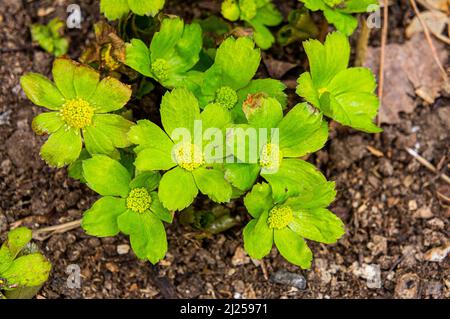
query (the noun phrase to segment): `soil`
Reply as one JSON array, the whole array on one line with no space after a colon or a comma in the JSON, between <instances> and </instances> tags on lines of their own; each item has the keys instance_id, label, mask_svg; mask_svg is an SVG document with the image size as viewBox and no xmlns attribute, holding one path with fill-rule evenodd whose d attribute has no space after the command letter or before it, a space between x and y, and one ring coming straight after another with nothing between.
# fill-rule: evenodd
<instances>
[{"instance_id":1,"label":"soil","mask_svg":"<svg viewBox=\"0 0 450 319\"><path fill-rule=\"evenodd\" d=\"M53 264L51 278L39 293L38 298L323 298L450 298L450 268L447 258L432 262L434 249L449 249L450 186L422 166L405 151L405 147L412 147L441 171L449 173L450 98L443 96L431 106L424 106L418 98L415 113L402 116L402 124L383 126L384 132L377 136L356 132L333 123L330 140L325 148L308 159L321 169L330 180L336 181L338 196L331 208L346 223L346 235L335 245L310 244L315 257L311 270L302 270L287 263L274 249L262 264L247 257L242 251L242 225L217 235L199 237L194 229L181 225L177 220L167 228L169 249L166 259L155 266L138 260L129 248L126 236L99 239L87 235L79 228L36 242ZM0 197L0 237L4 239L8 229L20 225L36 229L80 219L83 212L98 198L86 186L69 178L65 169L50 169L39 157L39 148L45 139L37 136L30 129L32 118L42 111L27 100L19 85L19 76L31 71L50 75L52 57L31 43L29 25L36 22L46 22L55 16L66 18L66 7L73 1L29 1L3 0L0 16ZM301 101L294 93L295 79L304 68L306 59L298 43L285 48L276 46L264 54L265 58L292 63L297 65L281 78L288 85L291 103ZM71 42L69 55L76 59L82 50L93 38L92 25L99 18L98 1L80 1L84 18L81 30L74 29L67 32ZM168 13L180 14L188 20L218 12L218 1L168 1ZM394 1L391 10L389 43L402 43L404 30L413 15L406 1ZM67 267L75 264L81 268L81 288L70 289L67 284ZM242 203L238 201L228 205L232 212L247 221ZM298 1L278 1L284 14L299 5ZM379 30L374 30L371 45L379 45ZM207 200L201 199L198 205L208 208L214 205ZM306 285L294 285L293 279L306 278ZM260 74L266 76L268 68L262 64Z\"/></svg>"}]
</instances>

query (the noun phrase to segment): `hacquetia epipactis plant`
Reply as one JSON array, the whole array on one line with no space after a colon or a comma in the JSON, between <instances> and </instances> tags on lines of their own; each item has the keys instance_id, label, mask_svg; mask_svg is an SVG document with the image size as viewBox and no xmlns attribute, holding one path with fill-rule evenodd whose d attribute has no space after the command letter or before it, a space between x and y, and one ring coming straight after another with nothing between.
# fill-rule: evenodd
<instances>
[{"instance_id":1,"label":"hacquetia epipactis plant","mask_svg":"<svg viewBox=\"0 0 450 319\"><path fill-rule=\"evenodd\" d=\"M261 61L261 50L271 46L274 41L268 28L281 22L282 17L270 1L224 1L222 12L230 21L243 20L255 29L254 36L227 36L213 49L204 50L202 29L198 22L186 23L179 17L158 15L157 30L151 38L133 38L123 45L125 76L115 73L105 76L96 67L100 64L84 65L65 57L55 59L52 72L53 82L40 74L30 73L21 78L22 89L33 103L47 109L33 120L32 126L36 133L49 135L41 150L41 156L50 166L59 167L69 165L69 172L101 196L84 214L82 226L88 234L99 237L114 236L121 232L129 236L133 250L138 257L156 263L164 258L168 247L165 229L181 211L191 206L200 193L219 205L243 197L249 220L243 231L244 248L251 257L261 259L275 247L286 260L303 268L311 267L312 254L305 239L328 244L335 243L344 233L344 224L328 208L336 196L335 186L313 165L305 160L305 156L323 148L328 139L328 118L358 130L374 133L381 131L373 122L380 104L374 92L376 84L373 74L367 68L349 68L350 47L345 30L330 33L323 43L313 39L304 42L305 51L309 59L310 71L299 75L297 93L304 100L289 106L284 84L278 80L255 77ZM147 119L135 120L128 110L130 104L136 103L138 94L135 79L156 85L165 90L159 107L160 123ZM165 1L149 1L149 7L139 6L139 1L120 1L120 8L110 1L102 0L102 11L111 21L135 14L154 16ZM330 1L304 1L309 8L329 10ZM99 56L108 59L108 50Z\"/></svg>"}]
</instances>

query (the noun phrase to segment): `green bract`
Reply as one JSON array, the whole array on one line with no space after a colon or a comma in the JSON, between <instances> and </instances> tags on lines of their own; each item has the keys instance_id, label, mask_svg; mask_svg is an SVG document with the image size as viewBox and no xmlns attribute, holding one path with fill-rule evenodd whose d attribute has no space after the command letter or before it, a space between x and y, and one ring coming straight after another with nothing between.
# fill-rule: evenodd
<instances>
[{"instance_id":1,"label":"green bract","mask_svg":"<svg viewBox=\"0 0 450 319\"><path fill-rule=\"evenodd\" d=\"M234 121L238 123L245 123L246 121L242 108L244 102L250 94L263 93L268 96L275 98L285 107L287 103L287 99L284 92L285 86L282 82L272 79L261 79L253 80L260 63L261 57L259 49L254 48L254 43L250 38L246 37L235 39L231 37L225 40L220 46L217 51L214 63L205 73L198 76L195 83L190 85L191 90L195 92L199 100L201 107L203 107L210 103L215 103L219 104L226 109L231 111Z\"/></svg>"},{"instance_id":2,"label":"green bract","mask_svg":"<svg viewBox=\"0 0 450 319\"><path fill-rule=\"evenodd\" d=\"M123 148L130 145L126 135L132 123L119 115L107 113L121 109L128 101L131 95L131 88L114 78L108 76L100 81L100 74L92 68L80 64L68 59L60 58L55 60L53 67L53 77L55 84L40 74L30 73L21 77L21 85L25 93L34 104L47 108L52 111L43 113L34 118L32 126L36 134L50 134L47 142L42 146L40 154L49 165L60 167L73 162L78 158L82 149L83 141L90 154L106 154L112 156L118 156L116 148Z\"/></svg>"},{"instance_id":3,"label":"green bract","mask_svg":"<svg viewBox=\"0 0 450 319\"><path fill-rule=\"evenodd\" d=\"M269 49L275 41L274 37L267 26L277 26L282 22L283 18L279 11L276 9L271 0L226 0L222 2L222 15L227 19L231 21L242 20L248 23L254 30L254 40L259 47L263 49Z\"/></svg>"},{"instance_id":4,"label":"green bract","mask_svg":"<svg viewBox=\"0 0 450 319\"><path fill-rule=\"evenodd\" d=\"M304 47L309 59L310 71L301 75L298 80L297 94L319 109L327 116L344 125L360 130L371 133L383 131L372 122L378 113L379 103L378 97L374 94L376 87L376 81L371 69L359 67L348 68L350 53L350 46L347 37L338 31L328 35L324 45L316 40L309 40L304 42Z\"/></svg>"},{"instance_id":5,"label":"green bract","mask_svg":"<svg viewBox=\"0 0 450 319\"><path fill-rule=\"evenodd\" d=\"M250 106L244 107L249 124L237 126L237 130L250 131L256 127L254 136L249 135L248 148L243 152L235 151L233 155L238 159L235 163L225 165L226 169L226 178L233 186L244 191L250 189L259 174L270 184L273 190L273 198L276 203L284 201L287 197L300 194L311 183L325 184L326 179L314 166L297 158L321 149L327 141L328 135L328 125L322 118L321 113L315 112L307 103L297 104L284 118L281 104L274 98L256 98ZM259 146L256 164L250 161L252 147ZM228 134L226 143L235 145L242 144L236 137ZM269 136L265 137L260 129L267 129Z\"/></svg>"},{"instance_id":6,"label":"green bract","mask_svg":"<svg viewBox=\"0 0 450 319\"><path fill-rule=\"evenodd\" d=\"M164 7L165 0L100 0L100 10L109 20L113 20L118 19L122 17L127 14L130 10L134 13L141 16L145 15L154 16Z\"/></svg>"},{"instance_id":7,"label":"green bract","mask_svg":"<svg viewBox=\"0 0 450 319\"><path fill-rule=\"evenodd\" d=\"M201 124L203 131L210 129L211 134L220 133L231 121L231 117L228 111L216 104L209 104L201 114L198 102L192 93L183 87L165 94L162 100L160 112L162 122L165 132L155 124L146 120L138 121L137 125L132 127L129 134L129 140L138 145L135 149L137 156L135 164L136 168L141 171L155 171L159 170L168 171L161 178L158 194L163 206L170 210L181 210L189 206L197 195L198 191L209 196L214 202L228 202L232 195L232 187L224 178L224 173L220 166L214 164L215 160L219 161L224 157L223 152L214 151L216 143L195 140L196 121ZM203 134L200 130L199 135L201 140ZM223 140L215 141L223 145Z\"/></svg>"},{"instance_id":8,"label":"green bract","mask_svg":"<svg viewBox=\"0 0 450 319\"><path fill-rule=\"evenodd\" d=\"M43 49L57 57L63 55L67 53L69 43L67 39L62 36L62 31L64 27L64 21L57 18L53 18L47 25L35 24L31 25L31 33L33 41L36 41Z\"/></svg>"},{"instance_id":9,"label":"green bract","mask_svg":"<svg viewBox=\"0 0 450 319\"><path fill-rule=\"evenodd\" d=\"M244 203L249 213L253 218L244 229L244 248L251 257L260 259L269 254L274 243L282 256L291 263L304 268L310 268L312 257L312 253L303 238L328 244L335 243L344 233L344 226L341 220L325 208L335 199L334 183L327 182L323 184L311 183L310 188L304 189L298 197L291 197L280 203L273 203L270 185L264 183L255 185L252 190L244 199Z\"/></svg>"},{"instance_id":10,"label":"green bract","mask_svg":"<svg viewBox=\"0 0 450 319\"><path fill-rule=\"evenodd\" d=\"M39 290L48 278L51 269L51 265L42 254L38 253L34 247L29 244L32 237L32 231L24 227L21 227L9 232L7 241L0 247L0 299L5 298L24 299L32 298Z\"/></svg>"},{"instance_id":11,"label":"green bract","mask_svg":"<svg viewBox=\"0 0 450 319\"><path fill-rule=\"evenodd\" d=\"M126 64L143 75L153 78L167 88L172 88L180 86L184 81L187 72L192 69L199 60L199 54L202 48L202 34L201 27L195 23L186 26L181 18L165 18L162 22L160 30L154 35L149 48L142 40L134 39L126 46Z\"/></svg>"},{"instance_id":12,"label":"green bract","mask_svg":"<svg viewBox=\"0 0 450 319\"><path fill-rule=\"evenodd\" d=\"M334 25L336 29L348 35L352 34L358 25L358 21L356 17L352 16L353 13L360 13L376 11L379 6L379 0L299 0L304 3L307 8L313 11L322 10L328 22Z\"/></svg>"},{"instance_id":13,"label":"green bract","mask_svg":"<svg viewBox=\"0 0 450 319\"><path fill-rule=\"evenodd\" d=\"M165 257L167 249L167 243L166 234L163 222L172 223L173 215L161 205L156 191L160 178L159 173L151 172L137 173L134 179L126 168L118 162L104 155L96 155L90 159L83 161L83 176L89 187L103 197L96 201L91 208L84 213L82 227L88 234L100 237L116 236L120 231L130 236L131 245L133 250L140 259L147 259L154 264Z\"/></svg>"}]
</instances>

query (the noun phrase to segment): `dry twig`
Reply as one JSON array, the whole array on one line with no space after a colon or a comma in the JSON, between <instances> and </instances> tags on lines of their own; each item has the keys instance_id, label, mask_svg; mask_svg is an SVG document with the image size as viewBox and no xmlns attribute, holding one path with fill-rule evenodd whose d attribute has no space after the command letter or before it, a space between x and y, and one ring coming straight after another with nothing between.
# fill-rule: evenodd
<instances>
[{"instance_id":1,"label":"dry twig","mask_svg":"<svg viewBox=\"0 0 450 319\"><path fill-rule=\"evenodd\" d=\"M42 241L47 239L53 235L56 234L60 234L77 228L81 226L81 220L82 219L62 224L48 227L39 229L33 231L33 237L34 239Z\"/></svg>"},{"instance_id":2,"label":"dry twig","mask_svg":"<svg viewBox=\"0 0 450 319\"><path fill-rule=\"evenodd\" d=\"M385 55L385 50L387 42L388 30L389 26L388 19L388 0L384 0L383 15L383 21L381 41L380 56L379 79L378 93L380 104L381 106L383 102L384 73ZM378 116L377 121L378 127L381 123L380 116Z\"/></svg>"},{"instance_id":3,"label":"dry twig","mask_svg":"<svg viewBox=\"0 0 450 319\"><path fill-rule=\"evenodd\" d=\"M417 153L417 152L407 147L406 146L406 151L412 156L421 164L427 168L427 169L436 174L439 174L439 176L441 179L449 184L450 184L450 177L443 173L440 173L435 166L428 161Z\"/></svg>"}]
</instances>

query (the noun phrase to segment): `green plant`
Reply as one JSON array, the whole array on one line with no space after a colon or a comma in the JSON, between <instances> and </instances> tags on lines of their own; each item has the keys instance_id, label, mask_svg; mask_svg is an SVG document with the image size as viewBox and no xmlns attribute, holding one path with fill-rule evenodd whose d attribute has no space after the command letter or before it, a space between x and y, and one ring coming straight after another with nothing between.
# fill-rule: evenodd
<instances>
[{"instance_id":1,"label":"green plant","mask_svg":"<svg viewBox=\"0 0 450 319\"><path fill-rule=\"evenodd\" d=\"M244 239L244 248L253 258L260 259L269 254L274 243L283 257L291 263L304 268L310 268L312 257L312 253L303 238L328 244L335 243L344 233L344 226L341 220L325 208L334 200L335 195L334 184L323 179L322 181L314 180L305 180L305 186L299 196L287 198L284 202L275 203L271 191L271 187L265 183L255 185L250 193L245 197L244 202L249 213L253 218L246 226L243 233Z\"/></svg>"},{"instance_id":2,"label":"green plant","mask_svg":"<svg viewBox=\"0 0 450 319\"><path fill-rule=\"evenodd\" d=\"M199 54L202 48L202 32L200 26L195 23L186 26L181 18L166 18L162 21L160 31L154 35L149 48L141 39L132 39L131 43L127 44L126 53L126 64L133 69L146 76L154 79L163 85L164 87L171 88L177 87L184 82L187 72L192 69L199 60Z\"/></svg>"},{"instance_id":3,"label":"green plant","mask_svg":"<svg viewBox=\"0 0 450 319\"><path fill-rule=\"evenodd\" d=\"M100 74L95 70L65 58L55 59L53 67L53 76L55 84L40 74L30 73L21 77L21 85L28 98L35 104L51 110L35 117L32 123L33 130L39 135L50 134L46 143L42 146L40 154L49 165L60 167L73 162L78 158L82 149L83 142L90 154L106 154L115 157L119 156L116 148L123 148L130 145L126 135L132 123L119 115L107 113L119 110L126 104L131 95L131 89L114 78L106 77L100 81Z\"/></svg>"},{"instance_id":4,"label":"green plant","mask_svg":"<svg viewBox=\"0 0 450 319\"><path fill-rule=\"evenodd\" d=\"M148 260L155 264L164 257L167 250L167 241L163 221L171 223L173 218L172 214L162 206L155 190L158 186L160 175L156 172L131 173L120 163L104 155L96 155L91 158L83 161L83 176L89 187L103 197L96 201L91 208L84 213L82 227L88 234L100 237L108 237L117 235L120 231L130 236L131 243L133 250L139 258Z\"/></svg>"},{"instance_id":5,"label":"green plant","mask_svg":"<svg viewBox=\"0 0 450 319\"><path fill-rule=\"evenodd\" d=\"M198 209L194 204L198 195L203 194L216 203L226 203L242 197L251 219L244 231L245 250L254 258L262 258L269 253L274 243L288 261L303 268L310 267L312 254L304 239L327 243L335 243L344 233L343 223L327 209L336 196L335 187L317 168L302 158L323 148L328 139L328 118L353 128L368 132L382 131L373 122L380 104L374 93L376 83L373 74L366 68L349 68L350 46L345 34L338 32L328 35L324 44L316 40L304 41L311 70L300 75L296 93L307 101L289 108L284 84L280 80L255 78L261 62L261 53L250 36L229 35L228 24L215 17L187 25L178 17L145 18L149 24L138 32L128 33L128 26L138 22L135 14L129 13L119 24L119 33L106 24L96 26L97 43L82 56L84 61L132 85L133 89L110 76L101 79L98 71L68 59L56 59L53 68L54 83L39 74L26 74L21 79L22 87L31 101L50 110L37 116L31 125L37 134L51 134L41 150L41 156L51 165L61 167L69 163L68 175L85 183L102 197L84 214L82 225L88 234L101 237L114 236L121 232L130 236L131 246L138 257L156 263L165 257L167 242L164 223L171 223L174 218L210 234L226 230L241 222L243 218L219 205L211 209ZM273 42L273 37L264 25L274 25L281 17L270 1L263 0L224 1L222 8L224 15L231 20L243 19L256 28L254 36L260 47ZM308 13L304 8L290 16L289 32L301 32L286 38L287 43L317 32ZM137 1L112 2L102 0L102 10L112 5L118 17L136 8ZM159 112L147 112L145 101L154 98L156 106L162 94ZM124 38L132 37L124 51ZM162 84L155 87L153 80ZM201 23L207 32L202 33Z\"/></svg>"},{"instance_id":6,"label":"green plant","mask_svg":"<svg viewBox=\"0 0 450 319\"><path fill-rule=\"evenodd\" d=\"M195 121L201 121L203 130L211 129L215 131L222 131L226 126L231 124L231 117L228 111L216 104L209 104L201 114L198 102L193 94L185 88L179 88L165 94L162 101L160 110L162 123L166 133L153 123L146 120L139 121L136 126L132 127L129 134L130 141L137 145L135 149L137 155L135 163L137 169L143 171L156 171L160 170L167 171L162 177L159 187L158 194L163 205L170 210L181 210L187 207L193 202L199 191L208 196L214 201L220 203L230 201L232 194L232 188L224 178L224 174L220 165L214 165L214 161L223 159L224 154L203 152L203 144L207 144L203 140L195 141ZM189 136L176 135L177 129L182 129L181 133L185 133Z\"/></svg>"},{"instance_id":7,"label":"green plant","mask_svg":"<svg viewBox=\"0 0 450 319\"><path fill-rule=\"evenodd\" d=\"M261 55L260 50L254 47L254 43L250 38L246 37L238 38L228 37L218 48L213 65L203 73L196 72L192 72L187 85L197 96L201 107L203 107L210 103L217 103L226 109L231 111L234 121L240 123L245 123L246 121L242 108L244 102L250 94L263 93L268 96L276 98L285 108L287 101L286 95L284 92L285 86L282 82L272 79L261 79L253 80L261 61Z\"/></svg>"},{"instance_id":8,"label":"green plant","mask_svg":"<svg viewBox=\"0 0 450 319\"><path fill-rule=\"evenodd\" d=\"M275 41L275 38L267 27L277 26L282 22L283 18L280 12L276 9L271 0L226 0L222 2L221 11L223 16L227 19L231 21L243 20L253 28L254 32L253 36L256 43L261 49L269 49Z\"/></svg>"},{"instance_id":9,"label":"green plant","mask_svg":"<svg viewBox=\"0 0 450 319\"><path fill-rule=\"evenodd\" d=\"M32 232L24 226L13 230L9 232L7 240L0 248L0 299L8 298L13 299L28 299L34 297L48 278L51 270L51 265L42 254L39 253L36 247L30 243L32 236Z\"/></svg>"},{"instance_id":10,"label":"green plant","mask_svg":"<svg viewBox=\"0 0 450 319\"><path fill-rule=\"evenodd\" d=\"M146 1L138 0L100 0L100 11L110 20L115 20L123 17L131 11L135 14L143 16L144 15L155 16L164 6L166 0L144 0Z\"/></svg>"},{"instance_id":11,"label":"green plant","mask_svg":"<svg viewBox=\"0 0 450 319\"><path fill-rule=\"evenodd\" d=\"M376 86L376 81L371 69L359 67L348 68L350 56L350 45L346 36L338 31L328 35L324 45L316 40L304 41L304 47L309 59L310 67L310 72L303 73L298 80L297 94L304 98L327 116L342 124L370 133L375 133L383 131L372 122L377 114L379 106L379 99L374 93Z\"/></svg>"},{"instance_id":12,"label":"green plant","mask_svg":"<svg viewBox=\"0 0 450 319\"><path fill-rule=\"evenodd\" d=\"M69 41L63 37L64 21L57 18L53 18L47 25L37 24L33 24L31 27L31 33L33 41L35 41L46 51L58 57L67 53L69 44Z\"/></svg>"},{"instance_id":13,"label":"green plant","mask_svg":"<svg viewBox=\"0 0 450 319\"><path fill-rule=\"evenodd\" d=\"M357 27L358 21L356 17L351 15L355 13L362 13L375 11L379 6L379 0L299 0L304 3L306 7L312 11L316 11L320 10L323 11L324 15L328 22L332 24L340 31L347 35L351 35Z\"/></svg>"}]
</instances>

